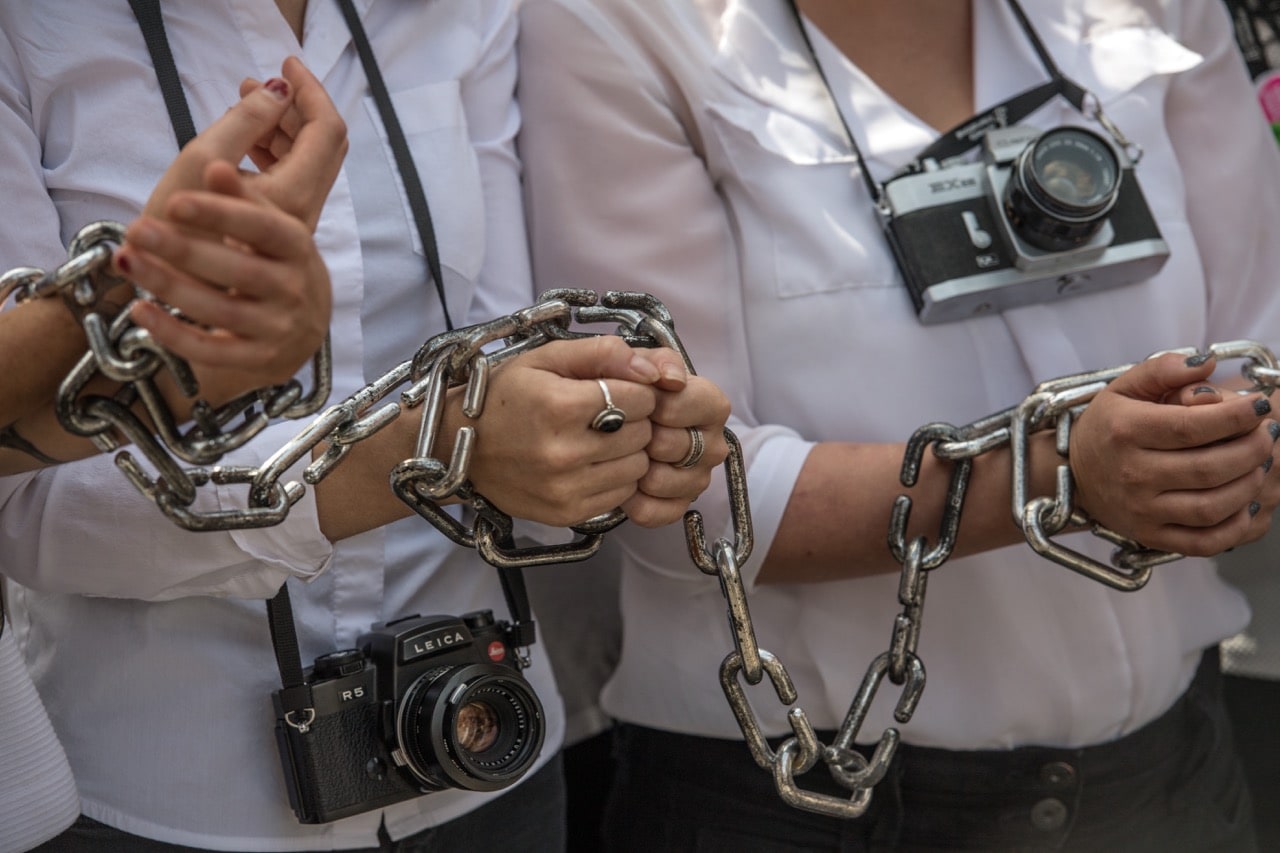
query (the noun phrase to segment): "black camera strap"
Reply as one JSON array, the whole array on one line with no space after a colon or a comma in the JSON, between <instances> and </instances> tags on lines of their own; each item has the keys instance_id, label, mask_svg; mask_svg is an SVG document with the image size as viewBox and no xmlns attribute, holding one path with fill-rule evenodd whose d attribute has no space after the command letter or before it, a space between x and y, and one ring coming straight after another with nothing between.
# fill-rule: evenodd
<instances>
[{"instance_id":1,"label":"black camera strap","mask_svg":"<svg viewBox=\"0 0 1280 853\"><path fill-rule=\"evenodd\" d=\"M435 288L441 303L447 329L455 329L447 306L438 247L427 201L420 177L363 25L351 0L337 0L351 35L385 129L400 178L407 195ZM164 26L159 0L128 0L143 34L180 150L197 134ZM286 715L311 708L310 687L306 684L288 587L285 583L267 605L270 633L283 687L279 697ZM518 568L496 568L505 599L513 620L512 643L524 649L536 641L536 632L522 571ZM0 608L0 630L4 625Z\"/></svg>"},{"instance_id":2,"label":"black camera strap","mask_svg":"<svg viewBox=\"0 0 1280 853\"><path fill-rule=\"evenodd\" d=\"M194 123L180 80L170 45L168 41L158 0L128 0L144 37L180 149L184 147L196 134Z\"/></svg>"},{"instance_id":3,"label":"black camera strap","mask_svg":"<svg viewBox=\"0 0 1280 853\"><path fill-rule=\"evenodd\" d=\"M448 330L454 329L447 303L443 282L441 265L430 212L418 171L365 31L351 0L336 0L347 24L390 143L397 168L407 195L432 278L440 301Z\"/></svg>"},{"instance_id":4,"label":"black camera strap","mask_svg":"<svg viewBox=\"0 0 1280 853\"><path fill-rule=\"evenodd\" d=\"M1006 0L1050 78L1048 82L1024 91L976 115L944 133L917 156L907 171L919 171L927 160L941 162L964 153L981 143L984 134L990 129L1016 124L1056 96L1062 96L1078 110L1087 114L1088 91L1063 75L1050 55L1017 0ZM828 78L815 50L807 28L795 0L786 0L817 72L830 96L855 157L861 165L862 177L878 207L883 204L882 189L871 176L844 112L835 98Z\"/></svg>"}]
</instances>

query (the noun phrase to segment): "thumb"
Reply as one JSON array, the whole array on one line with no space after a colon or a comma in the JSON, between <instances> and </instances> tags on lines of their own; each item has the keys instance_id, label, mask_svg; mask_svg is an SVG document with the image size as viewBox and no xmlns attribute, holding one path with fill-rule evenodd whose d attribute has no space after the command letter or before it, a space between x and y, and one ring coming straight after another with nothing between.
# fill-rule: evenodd
<instances>
[{"instance_id":1,"label":"thumb","mask_svg":"<svg viewBox=\"0 0 1280 853\"><path fill-rule=\"evenodd\" d=\"M1169 399L1186 386L1201 383L1211 375L1216 365L1214 358L1198 355L1189 357L1174 353L1165 353L1137 363L1110 383L1109 390L1132 399L1159 403Z\"/></svg>"},{"instance_id":2,"label":"thumb","mask_svg":"<svg viewBox=\"0 0 1280 853\"><path fill-rule=\"evenodd\" d=\"M292 102L294 92L289 82L282 78L272 78L256 87L242 86L242 99L230 108L192 142L200 145L202 155L210 159L224 159L237 164L249 151L257 141L275 129Z\"/></svg>"},{"instance_id":3,"label":"thumb","mask_svg":"<svg viewBox=\"0 0 1280 853\"><path fill-rule=\"evenodd\" d=\"M657 383L663 379L663 367L656 363L646 350L634 349L617 335L600 335L591 337L551 342L527 353L525 357L527 366L547 370L566 378L579 379L612 378L647 384Z\"/></svg>"}]
</instances>

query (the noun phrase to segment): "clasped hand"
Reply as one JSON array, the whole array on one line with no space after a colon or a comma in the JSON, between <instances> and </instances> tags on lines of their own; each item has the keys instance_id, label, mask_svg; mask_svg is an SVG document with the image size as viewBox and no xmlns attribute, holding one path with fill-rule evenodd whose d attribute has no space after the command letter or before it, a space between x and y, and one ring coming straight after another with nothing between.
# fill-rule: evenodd
<instances>
[{"instance_id":1,"label":"clasped hand","mask_svg":"<svg viewBox=\"0 0 1280 853\"><path fill-rule=\"evenodd\" d=\"M620 507L634 523L653 528L676 521L710 482L712 472L729 454L722 430L729 414L728 400L715 384L687 372L679 355L670 349L633 349L615 335L547 343L499 368L491 379L482 416L476 423L477 450L469 471L473 486L509 515L566 527ZM625 413L627 421L615 432L600 432L589 427L605 402L596 378L607 381L613 404ZM705 446L700 459L688 467L677 467L690 451L690 429L699 430Z\"/></svg>"},{"instance_id":2,"label":"clasped hand","mask_svg":"<svg viewBox=\"0 0 1280 853\"><path fill-rule=\"evenodd\" d=\"M166 305L181 310L184 321L153 301L135 302L130 317L194 368L204 398L216 403L247 390L285 382L316 352L328 331L332 301L328 271L311 236L348 147L345 125L319 81L294 57L283 64L281 77L262 84L246 79L241 101L184 147L155 188L140 217L131 224L115 259L118 270ZM259 169L258 173L242 173L237 166L247 155Z\"/></svg>"},{"instance_id":3,"label":"clasped hand","mask_svg":"<svg viewBox=\"0 0 1280 853\"><path fill-rule=\"evenodd\" d=\"M1210 556L1261 537L1269 527L1272 512L1280 501L1280 484L1272 468L1274 446L1280 430L1267 398L1261 393L1239 394L1217 388L1208 381L1216 362L1212 359L1166 354L1137 364L1097 395L1072 427L1069 456L1078 506L1097 522L1150 548L1193 556Z\"/></svg>"}]
</instances>

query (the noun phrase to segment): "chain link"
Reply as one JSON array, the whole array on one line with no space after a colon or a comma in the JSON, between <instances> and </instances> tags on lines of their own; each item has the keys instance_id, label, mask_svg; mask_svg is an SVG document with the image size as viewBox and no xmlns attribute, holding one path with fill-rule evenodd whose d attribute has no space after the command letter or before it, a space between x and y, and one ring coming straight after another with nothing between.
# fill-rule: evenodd
<instances>
[{"instance_id":1,"label":"chain link","mask_svg":"<svg viewBox=\"0 0 1280 853\"><path fill-rule=\"evenodd\" d=\"M254 437L274 418L299 418L316 412L330 393L331 367L328 340L313 361L312 391L304 396L298 382L255 391L216 409L197 400L186 432L157 389L156 376L165 370L190 399L199 393L189 368L129 321L127 309L113 318L96 309L104 292L122 283L108 272L112 250L124 232L116 223L96 223L77 234L67 263L50 273L24 266L0 277L0 298L31 299L59 295L79 310L90 348L63 383L55 406L62 425L112 453L127 477L173 521L188 530L225 530L278 524L310 486L320 482L351 450L411 410L422 410L415 454L395 467L389 477L395 494L453 542L476 550L495 567L520 567L582 559L598 551L603 535L626 519L620 508L570 528L580 538L564 545L516 547L512 519L475 491L467 477L476 439L471 425L458 429L448 464L435 456L448 390L463 386L463 413L472 420L482 415L490 372L511 357L553 341L594 336L576 326L606 323L631 346L673 348L693 370L665 306L649 294L562 289L545 292L534 305L505 317L432 337L408 360L322 413L257 468L228 466L184 468L179 461L206 466ZM859 818L869 806L873 787L885 776L901 738L893 726L882 732L868 758L854 746L884 679L901 689L893 714L898 724L909 723L923 694L927 674L918 652L929 573L944 564L953 553L975 458L1007 446L1012 456L1012 515L1032 548L1043 557L1118 590L1139 590L1154 567L1181 557L1145 547L1092 521L1073 504L1073 482L1067 459L1071 427L1099 391L1133 364L1041 382L1020 404L962 427L936 422L919 428L907 443L899 479L906 489L916 485L926 449L952 466L940 527L932 546L924 536L906 539L912 499L902 494L893 505L887 547L902 567L897 600L903 609L894 619L888 650L873 658L830 746L823 744L798 701L797 689L781 660L758 645L741 570L754 547L743 449L731 429L723 430L730 450L724 464L733 538L708 543L701 513L686 512L684 525L691 561L719 581L734 645L720 666L720 684L755 763L772 774L781 799L796 808L840 818ZM1243 358L1242 374L1255 391L1269 394L1280 382L1280 364L1270 350L1252 341L1232 341L1207 348L1220 361ZM1060 462L1053 496L1029 497L1029 436L1053 429ZM786 712L792 735L772 749L746 694L767 679ZM248 497L244 508L202 513L192 508L200 487L244 485ZM1108 566L1054 540L1061 533L1084 529L1116 546ZM795 780L822 761L850 795L845 799L802 789ZM113 398L92 394L85 389L99 374L124 386ZM460 500L475 518L470 528L444 509L442 500ZM302 481L280 482L287 472L306 458ZM123 445L126 440L152 465L152 476ZM1169 351L1189 356L1199 352L1189 348Z\"/></svg>"},{"instance_id":2,"label":"chain link","mask_svg":"<svg viewBox=\"0 0 1280 853\"><path fill-rule=\"evenodd\" d=\"M474 548L492 565L509 568L585 559L599 550L603 535L626 519L620 508L570 528L578 538L562 545L516 547L513 519L473 489L467 477L475 443L474 427L459 428L448 463L434 456L449 389L465 385L463 411L470 420L481 416L490 372L505 361L551 341L592 337L595 333L577 327L606 323L632 347L671 346L691 366L665 306L649 294L565 289L548 291L532 306L489 322L440 334L428 340L413 356L342 401L328 407L258 467L211 465L260 433L275 418L297 419L317 412L330 394L332 366L328 339L313 361L312 392L305 397L298 382L250 392L216 409L197 399L198 385L189 367L130 321L127 309L111 317L96 308L105 292L126 283L110 274L111 255L125 232L119 223L95 222L78 233L69 250L69 260L52 273L24 266L0 277L0 296L18 301L60 295L83 309L79 314L90 347L60 386L54 409L67 431L90 439L99 450L116 454L115 462L134 486L180 527L197 532L274 526L286 519L291 507L347 457L353 446L373 436L407 412L419 409L422 420L414 453L390 472L391 487L403 501L458 545ZM202 486L244 487L243 506L211 511L194 507ZM169 408L156 383L164 374L193 402L189 427ZM469 509L475 520L469 528L441 505L455 499ZM122 386L110 398L87 390L101 376ZM284 479L290 470L305 460L301 481ZM136 289L133 298L149 298Z\"/></svg>"},{"instance_id":3,"label":"chain link","mask_svg":"<svg viewBox=\"0 0 1280 853\"><path fill-rule=\"evenodd\" d=\"M690 554L701 572L718 576L735 645L720 668L720 684L755 763L772 774L779 797L794 807L837 818L859 818L869 806L873 787L885 776L901 738L895 727L882 732L869 758L853 747L884 679L901 688L893 713L897 724L910 722L927 682L924 664L918 653L928 575L952 557L974 459L1007 446L1012 454L1012 514L1034 551L1048 559L1116 589L1134 591L1145 585L1154 566L1180 559L1181 555L1152 550L1092 521L1072 504L1073 483L1067 459L1071 426L1101 389L1134 365L1066 376L1041 384L1020 404L961 427L943 423L924 424L907 442L899 481L908 489L916 484L926 448L952 466L940 528L932 547L924 535L906 539L912 499L899 495L892 510L888 546L901 568L898 600L903 610L894 618L889 649L873 659L830 746L822 745L804 710L796 705L798 694L782 661L758 645L739 568L750 554L751 536L745 473L739 443L728 430L730 453L725 463L736 543L721 539L708 548L700 514L692 510L685 518ZM1221 361L1243 359L1242 374L1253 386L1243 393L1270 393L1280 382L1276 357L1266 348L1249 340L1210 345L1207 351ZM1042 430L1054 430L1056 449L1061 457L1054 496L1029 497L1029 435ZM784 707L792 734L773 751L741 684L758 685L766 676ZM1054 540L1064 531L1084 529L1116 546L1109 567ZM847 799L801 789L795 780L822 760L836 781L851 792ZM1169 351L1188 356L1200 354L1194 347Z\"/></svg>"}]
</instances>

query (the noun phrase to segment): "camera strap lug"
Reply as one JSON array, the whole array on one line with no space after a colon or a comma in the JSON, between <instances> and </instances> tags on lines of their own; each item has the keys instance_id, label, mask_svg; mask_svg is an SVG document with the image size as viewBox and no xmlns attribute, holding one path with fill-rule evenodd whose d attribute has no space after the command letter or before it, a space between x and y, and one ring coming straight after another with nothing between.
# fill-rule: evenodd
<instances>
[{"instance_id":1,"label":"camera strap lug","mask_svg":"<svg viewBox=\"0 0 1280 853\"><path fill-rule=\"evenodd\" d=\"M307 734L316 716L312 701L312 690L305 680L293 617L287 582L273 598L267 601L268 618L272 642L282 683L278 698L284 721L301 734Z\"/></svg>"},{"instance_id":2,"label":"camera strap lug","mask_svg":"<svg viewBox=\"0 0 1280 853\"><path fill-rule=\"evenodd\" d=\"M283 718L288 725L296 730L301 734L305 734L309 732L311 724L314 722L316 714L314 708L309 707L301 710L305 717L301 722L294 719L296 711L290 711L285 714Z\"/></svg>"}]
</instances>

